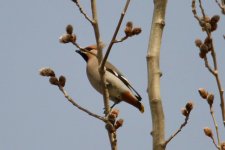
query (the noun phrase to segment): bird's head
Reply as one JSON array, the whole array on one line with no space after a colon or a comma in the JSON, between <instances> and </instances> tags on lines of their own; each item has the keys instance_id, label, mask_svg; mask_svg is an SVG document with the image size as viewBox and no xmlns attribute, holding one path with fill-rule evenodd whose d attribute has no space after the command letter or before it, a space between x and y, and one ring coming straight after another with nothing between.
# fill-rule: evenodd
<instances>
[{"instance_id":1,"label":"bird's head","mask_svg":"<svg viewBox=\"0 0 225 150\"><path fill-rule=\"evenodd\" d=\"M76 50L77 53L81 55L86 62L89 61L87 60L93 57L96 57L97 53L97 46L95 45L91 45L89 46L88 46L84 48L86 51L78 50Z\"/></svg>"}]
</instances>

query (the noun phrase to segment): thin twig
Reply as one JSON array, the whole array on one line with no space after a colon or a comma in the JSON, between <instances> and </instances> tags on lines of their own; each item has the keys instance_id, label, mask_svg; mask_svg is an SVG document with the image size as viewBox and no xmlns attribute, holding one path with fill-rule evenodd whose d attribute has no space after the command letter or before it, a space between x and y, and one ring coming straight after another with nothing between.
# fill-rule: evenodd
<instances>
[{"instance_id":1,"label":"thin twig","mask_svg":"<svg viewBox=\"0 0 225 150\"><path fill-rule=\"evenodd\" d=\"M219 7L222 11L222 12L225 11L224 9L225 9L223 6L224 4L224 0L221 0L221 2L220 4L218 0L215 0L215 1Z\"/></svg>"},{"instance_id":2,"label":"thin twig","mask_svg":"<svg viewBox=\"0 0 225 150\"><path fill-rule=\"evenodd\" d=\"M181 125L177 131L172 135L171 135L169 139L168 139L164 142L163 146L166 147L169 142L180 132L181 132L182 128L186 126L188 122L189 117L189 113L185 118L185 120Z\"/></svg>"},{"instance_id":3,"label":"thin twig","mask_svg":"<svg viewBox=\"0 0 225 150\"><path fill-rule=\"evenodd\" d=\"M91 0L92 17L93 19L92 25L94 30L98 53L97 52L98 61L99 65L102 61L102 46L100 37L100 33L98 23L97 11L96 0ZM105 70L103 66L103 69L99 69L99 72L101 80L102 90L104 102L105 110L105 116L107 116L108 115L110 111L109 102L109 93L106 84ZM116 132L112 133L111 133L109 129L107 129L109 140L111 145L111 149L113 150L117 150L117 145ZM107 127L107 124L106 125Z\"/></svg>"},{"instance_id":4,"label":"thin twig","mask_svg":"<svg viewBox=\"0 0 225 150\"><path fill-rule=\"evenodd\" d=\"M103 117L91 112L88 110L82 107L73 100L67 93L62 86L58 86L60 90L64 95L66 99L76 107L86 113L93 117L98 119L106 123L108 123L108 120L104 117Z\"/></svg>"},{"instance_id":5,"label":"thin twig","mask_svg":"<svg viewBox=\"0 0 225 150\"><path fill-rule=\"evenodd\" d=\"M206 68L208 69L210 73L212 73L216 80L220 96L221 103L220 103L222 115L222 117L224 125L225 125L225 110L224 97L223 95L224 91L222 87L218 72L218 68L217 61L216 53L214 47L213 40L211 36L211 31L207 30L206 29L207 37L207 38L212 40L211 43L212 47L211 50L211 54L213 62L213 64L214 68L210 67L209 63L208 62L207 57L204 58ZM200 18L197 14L195 3L195 0L192 0L192 11L194 16L198 21L201 25L202 22ZM203 6L202 5L201 0L199 0L199 6L201 10L204 20L205 20L205 15L206 17Z\"/></svg>"},{"instance_id":6,"label":"thin twig","mask_svg":"<svg viewBox=\"0 0 225 150\"><path fill-rule=\"evenodd\" d=\"M213 143L218 150L220 150L220 148L216 143L214 137L209 137L212 139Z\"/></svg>"},{"instance_id":7,"label":"thin twig","mask_svg":"<svg viewBox=\"0 0 225 150\"><path fill-rule=\"evenodd\" d=\"M192 0L192 10L194 17L198 20L199 24L201 21L200 17L197 15L196 6L195 4L196 0Z\"/></svg>"},{"instance_id":8,"label":"thin twig","mask_svg":"<svg viewBox=\"0 0 225 150\"><path fill-rule=\"evenodd\" d=\"M113 45L119 30L122 23L123 19L125 15L130 2L130 0L127 0L124 8L122 12L118 23L115 31L110 43L108 47L105 55L100 65L100 69L103 69L107 60L108 56Z\"/></svg>"},{"instance_id":9,"label":"thin twig","mask_svg":"<svg viewBox=\"0 0 225 150\"><path fill-rule=\"evenodd\" d=\"M212 117L215 128L218 142L218 145L220 145L220 138L219 134L218 127L215 117L214 113L213 108L214 107L210 106L210 113Z\"/></svg>"},{"instance_id":10,"label":"thin twig","mask_svg":"<svg viewBox=\"0 0 225 150\"><path fill-rule=\"evenodd\" d=\"M218 71L218 66L216 54L214 47L213 40L211 37L211 33L209 33L208 36L208 38L212 39L212 43L211 41L212 46L211 50L211 54L213 61L214 66L214 70L212 74L213 74L216 80L217 84L217 85L219 92L221 103L220 103L222 115L223 123L225 126L225 110L224 101L224 97L223 95L224 91L222 87Z\"/></svg>"},{"instance_id":11,"label":"thin twig","mask_svg":"<svg viewBox=\"0 0 225 150\"><path fill-rule=\"evenodd\" d=\"M199 6L201 10L204 20L206 16L205 14L204 9L205 8L203 8L201 0L199 0Z\"/></svg>"},{"instance_id":12,"label":"thin twig","mask_svg":"<svg viewBox=\"0 0 225 150\"><path fill-rule=\"evenodd\" d=\"M85 13L78 0L72 0L77 6L79 9L81 14L83 14L86 19L92 24L93 22L87 14Z\"/></svg>"},{"instance_id":13,"label":"thin twig","mask_svg":"<svg viewBox=\"0 0 225 150\"><path fill-rule=\"evenodd\" d=\"M209 66L208 60L206 55L204 58L205 66L209 71L210 72L213 74L214 74L214 71L210 65Z\"/></svg>"},{"instance_id":14,"label":"thin twig","mask_svg":"<svg viewBox=\"0 0 225 150\"><path fill-rule=\"evenodd\" d=\"M124 41L130 36L125 36L119 40L115 40L114 43L119 43Z\"/></svg>"}]
</instances>

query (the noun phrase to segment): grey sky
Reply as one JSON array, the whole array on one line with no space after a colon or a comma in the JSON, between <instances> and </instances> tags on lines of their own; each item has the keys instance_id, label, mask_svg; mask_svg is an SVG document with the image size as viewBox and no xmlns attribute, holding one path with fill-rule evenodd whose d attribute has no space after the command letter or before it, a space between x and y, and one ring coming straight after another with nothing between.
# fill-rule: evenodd
<instances>
[{"instance_id":1,"label":"grey sky","mask_svg":"<svg viewBox=\"0 0 225 150\"><path fill-rule=\"evenodd\" d=\"M91 26L78 11L77 7L70 1L46 1L42 0L36 1L24 0L20 1L0 1L0 16L1 20L0 27L0 47L1 51L0 60L1 73L0 86L1 95L0 104L0 150L49 150L76 149L105 150L110 149L107 134L104 128L104 124L73 107L63 96L56 87L50 85L47 79L38 75L38 70L42 67L48 66L53 68L58 76L64 74L67 78L66 90L79 104L100 115L103 113L103 107L102 96L91 87L87 79L85 71L85 63L81 57L73 51L77 48L69 44L63 45L58 42L58 37L64 33L66 24L73 24L78 42L81 46L86 46L95 42L93 31ZM221 116L217 88L214 80L204 67L203 61L199 59L198 50L193 43L196 37L203 38L205 37L193 16L191 9L191 1L184 1L170 0L168 4L165 29L161 53L161 68L163 75L161 82L161 90L166 122L166 137L170 136L180 125L184 119L180 112L181 107L185 105L188 100L194 100L195 108L190 117L189 123L184 129L168 146L168 150L210 149L214 149L214 145L204 134L202 129L206 126L214 127L213 125L207 104L199 96L197 91L198 87L205 87L210 91L216 93L215 113L220 127L221 136L224 140L224 129L221 123ZM123 43L114 45L109 60L123 72L142 96L146 112L142 114L134 108L124 103L117 105L121 112L120 117L125 120L123 127L118 130L118 143L119 149L142 150L151 149L152 145L151 128L151 118L146 90L147 84L146 61L145 57L147 49L153 6L152 1L146 1L133 0L124 19L123 28L127 21L132 21L134 25L142 27L141 35L132 37ZM101 36L106 45L109 43L125 1L102 1L98 0L98 11ZM225 19L222 15L219 24L219 30L214 33L220 72L223 85L225 88L225 67L224 52L225 41L222 37L225 32ZM221 14L215 2L211 1L205 4L208 15ZM89 1L82 1L83 8L90 14ZM119 36L124 36L122 27Z\"/></svg>"}]
</instances>

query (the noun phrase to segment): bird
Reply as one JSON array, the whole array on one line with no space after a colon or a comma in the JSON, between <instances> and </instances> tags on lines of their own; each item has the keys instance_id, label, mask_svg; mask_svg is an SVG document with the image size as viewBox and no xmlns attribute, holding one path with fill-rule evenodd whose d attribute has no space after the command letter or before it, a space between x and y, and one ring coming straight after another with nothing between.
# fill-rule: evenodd
<instances>
[{"instance_id":1,"label":"bird","mask_svg":"<svg viewBox=\"0 0 225 150\"><path fill-rule=\"evenodd\" d=\"M110 62L106 61L105 66L105 70L106 86L108 90L109 94L109 99L115 103L110 107L112 108L117 104L123 101L135 107L142 113L144 113L144 107L142 103L140 102L142 98L141 97L139 93L135 90L129 82L119 70L113 65ZM97 57L97 46L95 45L91 45L84 48L87 51L80 50L76 50L77 53L81 55L86 62L86 73L90 83L94 89L95 89L100 93L102 94L102 90L101 79L98 68L99 68L99 65Z\"/></svg>"}]
</instances>

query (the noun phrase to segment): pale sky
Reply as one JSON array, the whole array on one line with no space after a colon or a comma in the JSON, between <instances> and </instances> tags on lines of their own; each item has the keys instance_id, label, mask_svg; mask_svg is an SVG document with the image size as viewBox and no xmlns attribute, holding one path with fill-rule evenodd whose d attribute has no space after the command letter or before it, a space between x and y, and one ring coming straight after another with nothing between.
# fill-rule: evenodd
<instances>
[{"instance_id":1,"label":"pale sky","mask_svg":"<svg viewBox=\"0 0 225 150\"><path fill-rule=\"evenodd\" d=\"M0 150L7 150L75 150L110 150L107 133L104 127L104 123L91 117L73 106L67 101L56 87L49 84L48 79L40 76L38 70L43 67L52 67L58 76L64 74L67 78L66 90L79 104L99 115L103 115L103 105L102 96L91 87L87 79L85 69L85 63L79 55L73 51L77 48L70 44L61 44L58 39L65 31L66 24L72 24L79 44L84 47L95 42L92 26L87 22L74 4L70 1L51 0L47 1L41 0L37 1L24 0L20 1L0 1L0 16L1 20L0 27L0 47L1 51L0 60L1 73L0 86L1 95L0 104ZM195 107L190 117L189 123L175 139L168 144L167 150L215 149L210 139L204 135L203 130L205 126L212 127L216 136L212 120L209 114L208 104L200 98L197 89L204 86L208 91L215 93L215 111L219 126L222 142L225 137L221 117L221 111L219 105L219 97L215 81L206 69L203 62L198 55L199 51L194 44L194 40L198 37L204 40L205 36L202 32L191 11L191 0L187 1L170 0L167 5L166 24L163 36L161 55L161 70L163 74L161 81L161 93L165 114L166 138L176 131L184 119L179 110L190 100L195 103ZM142 33L129 39L122 43L114 45L109 58L111 62L123 72L143 98L142 102L145 106L146 113L142 114L137 110L123 102L115 107L121 110L119 118L124 118L124 126L118 130L118 149L123 150L146 150L152 149L152 138L150 134L152 127L147 91L146 55L153 11L153 1L145 1L133 0L130 4L121 29L118 36L122 38L124 27L127 21L132 21L134 25L142 28ZM108 45L114 31L125 1L108 1L98 0L98 12L101 36L104 43ZM214 0L204 4L209 15L220 14L221 18L217 31L213 34L215 42L222 85L225 87L225 63L224 56L225 41L222 36L225 32L225 20ZM87 0L81 3L87 14L91 16L89 1Z\"/></svg>"}]
</instances>

